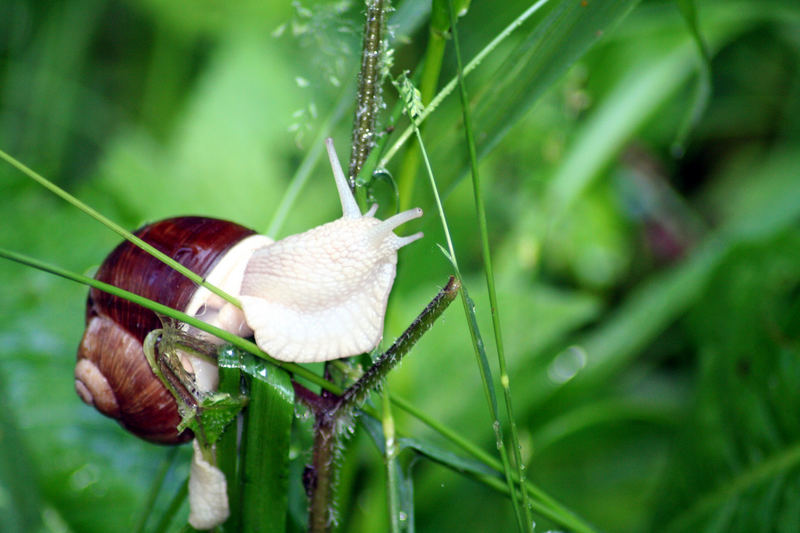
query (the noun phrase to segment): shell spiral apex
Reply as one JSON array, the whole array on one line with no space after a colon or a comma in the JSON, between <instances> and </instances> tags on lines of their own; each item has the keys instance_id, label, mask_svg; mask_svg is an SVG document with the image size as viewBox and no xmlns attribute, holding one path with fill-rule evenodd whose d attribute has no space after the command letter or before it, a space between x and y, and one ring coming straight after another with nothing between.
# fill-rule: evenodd
<instances>
[{"instance_id":1,"label":"shell spiral apex","mask_svg":"<svg viewBox=\"0 0 800 533\"><path fill-rule=\"evenodd\" d=\"M254 333L258 346L276 359L297 362L318 362L355 355L372 350L381 340L387 302L395 276L398 249L422 237L422 232L401 238L392 231L397 227L422 215L422 210L418 208L402 212L382 221L374 217L377 205L362 215L348 184L333 147L332 139L327 139L326 144L342 207L342 218L281 240L255 251L246 268L240 293L240 298L247 323Z\"/></svg>"}]
</instances>

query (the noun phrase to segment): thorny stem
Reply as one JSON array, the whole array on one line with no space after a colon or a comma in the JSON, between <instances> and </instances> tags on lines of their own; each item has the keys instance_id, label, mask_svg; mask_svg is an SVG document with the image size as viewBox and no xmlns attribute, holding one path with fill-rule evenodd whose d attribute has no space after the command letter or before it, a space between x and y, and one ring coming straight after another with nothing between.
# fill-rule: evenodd
<instances>
[{"instance_id":1,"label":"thorny stem","mask_svg":"<svg viewBox=\"0 0 800 533\"><path fill-rule=\"evenodd\" d=\"M352 141L352 149L348 172L349 185L356 192L355 179L374 145L375 127L381 101L381 65L384 42L384 32L387 7L391 0L367 0L361 63L356 103ZM339 447L337 431L337 423L341 421L344 412L332 407L339 404L341 399L324 390L319 402L309 401L316 418L312 466L307 481L306 489L310 499L309 520L308 529L312 532L325 532L331 529L335 521L333 501L333 491L336 475L336 454ZM330 368L326 363L325 374L328 375ZM328 409L328 400L335 403Z\"/></svg>"},{"instance_id":2,"label":"thorny stem","mask_svg":"<svg viewBox=\"0 0 800 533\"><path fill-rule=\"evenodd\" d=\"M359 380L344 391L340 397L325 391L319 397L295 382L296 397L305 403L315 414L314 441L312 465L306 478L306 490L310 500L309 513L309 531L313 533L329 532L335 522L333 495L337 471L337 454L340 447L338 427L344 427L347 418L365 401L371 391L378 388L388 374L410 350L439 317L459 293L460 282L451 276L448 282L390 348L384 352Z\"/></svg>"},{"instance_id":3,"label":"thorny stem","mask_svg":"<svg viewBox=\"0 0 800 533\"><path fill-rule=\"evenodd\" d=\"M366 0L366 14L360 73L355 112L351 155L349 167L349 177L351 189L355 190L355 179L374 145L375 125L381 102L381 71L386 13L388 9L389 0Z\"/></svg>"},{"instance_id":4,"label":"thorny stem","mask_svg":"<svg viewBox=\"0 0 800 533\"><path fill-rule=\"evenodd\" d=\"M306 479L306 490L310 500L308 530L313 533L320 533L330 531L335 523L334 488L337 477L337 453L339 446L336 429L337 419L331 416L329 410L315 411L316 422L314 429L314 437L312 463L310 474ZM322 402L319 406L330 402Z\"/></svg>"},{"instance_id":5,"label":"thorny stem","mask_svg":"<svg viewBox=\"0 0 800 533\"><path fill-rule=\"evenodd\" d=\"M432 325L458 294L461 284L455 277L451 276L446 285L436 296L395 342L364 374L359 380L348 388L340 398L335 408L338 416L357 407L365 402L370 392L380 387L382 382L388 374L419 339Z\"/></svg>"}]
</instances>

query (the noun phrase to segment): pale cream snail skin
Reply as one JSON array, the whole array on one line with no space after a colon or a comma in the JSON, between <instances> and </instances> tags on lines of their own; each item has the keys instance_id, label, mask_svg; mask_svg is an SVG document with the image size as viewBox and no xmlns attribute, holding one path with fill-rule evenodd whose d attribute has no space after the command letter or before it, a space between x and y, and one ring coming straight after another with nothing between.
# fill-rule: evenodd
<instances>
[{"instance_id":1,"label":"pale cream snail skin","mask_svg":"<svg viewBox=\"0 0 800 533\"><path fill-rule=\"evenodd\" d=\"M293 362L319 362L351 356L370 351L381 341L388 298L395 277L398 249L422 237L422 233L400 238L392 231L405 222L422 216L422 209L416 208L397 214L384 221L375 218L376 204L362 215L349 187L330 140L326 144L343 211L341 218L296 235L290 236L255 251L247 263L239 295L247 326L253 330L257 345L276 359Z\"/></svg>"},{"instance_id":2,"label":"pale cream snail skin","mask_svg":"<svg viewBox=\"0 0 800 533\"><path fill-rule=\"evenodd\" d=\"M144 226L135 234L242 302L241 310L204 288L197 288L192 282L126 240L107 257L96 274L97 279L152 299L243 337L254 335L257 345L277 360L295 362L318 362L352 356L373 350L381 340L388 297L395 277L398 249L422 237L422 232L401 238L392 231L402 224L423 215L419 208L400 213L382 221L374 217L377 204L362 214L352 194L331 141L325 141L342 208L342 218L275 242L233 222L201 217L176 217ZM162 326L152 311L92 288L87 301L87 326L79 348L75 374L76 389L81 398L143 439L164 444L179 444L192 438L191 431L176 432L180 417L175 399L151 371L141 346L147 333ZM208 529L227 519L227 500L209 515L209 500L215 500L225 479L207 469L216 468L195 453L192 475L206 482L190 484L191 517L204 516L192 527ZM194 377L194 386L202 392L217 390L217 365L183 353L182 364ZM213 342L217 338L186 328L190 332Z\"/></svg>"}]
</instances>

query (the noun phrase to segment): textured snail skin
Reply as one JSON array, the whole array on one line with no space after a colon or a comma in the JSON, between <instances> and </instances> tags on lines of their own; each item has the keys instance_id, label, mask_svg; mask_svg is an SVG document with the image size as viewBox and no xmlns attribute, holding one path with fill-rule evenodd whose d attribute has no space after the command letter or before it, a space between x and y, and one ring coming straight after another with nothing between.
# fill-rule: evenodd
<instances>
[{"instance_id":1,"label":"textured snail skin","mask_svg":"<svg viewBox=\"0 0 800 533\"><path fill-rule=\"evenodd\" d=\"M374 217L378 206L374 204L366 213L362 213L351 191L335 151L332 139L327 139L326 146L342 209L342 217L302 233L290 236L254 251L244 272L239 297L246 322L253 331L257 345L274 358L283 361L305 363L327 361L371 351L378 346L382 337L388 298L395 278L398 250L422 237L422 232L400 238L392 230L423 215L421 208L410 209L382 221Z\"/></svg>"},{"instance_id":2,"label":"textured snail skin","mask_svg":"<svg viewBox=\"0 0 800 533\"><path fill-rule=\"evenodd\" d=\"M151 371L142 349L142 343L149 332L162 326L154 312L112 295L92 288L87 301L86 321L87 328L79 347L76 369L76 390L83 400L108 416L115 418L128 430L148 441L169 444L185 443L193 437L190 431L176 432L180 417L175 399ZM136 235L199 275L205 276L231 247L255 232L232 222L202 217L177 217L157 222L137 230ZM96 279L140 295L176 309L184 310L196 289L194 283L126 240L112 251L98 270Z\"/></svg>"}]
</instances>

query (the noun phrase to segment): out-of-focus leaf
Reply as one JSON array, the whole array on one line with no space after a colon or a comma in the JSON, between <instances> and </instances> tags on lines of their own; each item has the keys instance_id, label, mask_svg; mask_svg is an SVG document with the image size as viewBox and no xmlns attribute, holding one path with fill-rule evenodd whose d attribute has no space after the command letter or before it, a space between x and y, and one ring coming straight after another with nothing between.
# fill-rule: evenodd
<instances>
[{"instance_id":1,"label":"out-of-focus leaf","mask_svg":"<svg viewBox=\"0 0 800 533\"><path fill-rule=\"evenodd\" d=\"M7 450L14 450L14 454L0 454L0 511L3 517L3 530L9 533L24 533L35 530L40 524L41 501L35 481L38 475L31 457L21 439L17 425L13 417L14 410L9 402L4 383L4 376L0 375L0 448Z\"/></svg>"},{"instance_id":2,"label":"out-of-focus leaf","mask_svg":"<svg viewBox=\"0 0 800 533\"><path fill-rule=\"evenodd\" d=\"M677 468L669 471L658 517L668 520L670 531L697 531L715 523L723 530L733 532L753 531L758 529L787 530L800 528L800 518L790 501L800 483L800 424L795 414L800 408L800 349L797 342L800 332L796 318L799 308L796 296L800 290L800 235L790 230L773 239L738 247L718 268L705 296L688 318L698 342L699 357L699 395L696 408L675 450Z\"/></svg>"},{"instance_id":3,"label":"out-of-focus leaf","mask_svg":"<svg viewBox=\"0 0 800 533\"><path fill-rule=\"evenodd\" d=\"M742 209L728 220L682 263L676 267L654 276L640 288L631 292L627 299L610 316L604 325L577 342L587 353L586 365L564 388L583 387L607 377L627 361L683 313L702 295L712 274L731 250L742 243L767 238L790 227L800 216L800 182L792 178L792 169L800 156L794 147L776 151L768 160L753 161L747 172L748 179L742 182L737 198L757 198L748 210ZM550 382L543 376L532 377L536 382L537 395L543 399L557 390L561 385Z\"/></svg>"},{"instance_id":4,"label":"out-of-focus leaf","mask_svg":"<svg viewBox=\"0 0 800 533\"><path fill-rule=\"evenodd\" d=\"M496 145L516 122L538 99L544 91L599 39L612 28L637 4L639 0L626 0L617 2L575 1L550 1L542 14L531 22L529 34L509 54L506 60L496 71L493 84L475 112L475 123L491 144L482 146L481 151L485 153Z\"/></svg>"},{"instance_id":5,"label":"out-of-focus leaf","mask_svg":"<svg viewBox=\"0 0 800 533\"><path fill-rule=\"evenodd\" d=\"M700 59L700 63L697 74L697 79L693 96L693 100L679 129L673 147L673 153L680 156L685 149L684 145L688 136L696 126L708 104L711 94L711 60L710 53L700 30L697 11L694 0L677 0L677 4L695 43Z\"/></svg>"},{"instance_id":6,"label":"out-of-focus leaf","mask_svg":"<svg viewBox=\"0 0 800 533\"><path fill-rule=\"evenodd\" d=\"M284 180L290 173L276 164L274 155L288 144L287 132L290 116L284 115L282 124L273 110L301 107L286 76L276 76L275 72L286 72L286 68L263 40L253 35L243 35L221 47L184 110L174 135L163 147L141 131L133 130L111 146L102 167L101 185L141 219L153 220L181 214L202 214L235 220L240 223L255 228L265 227L278 203Z\"/></svg>"}]
</instances>

